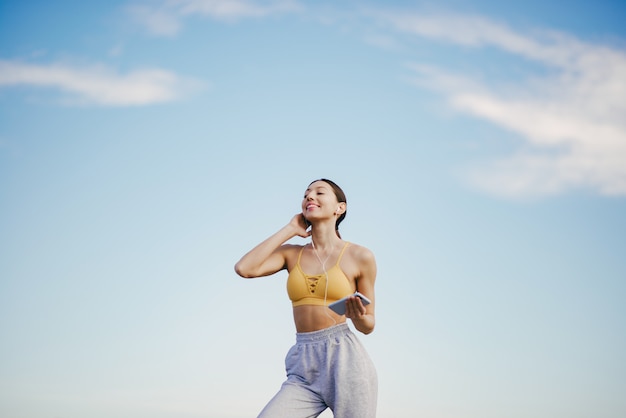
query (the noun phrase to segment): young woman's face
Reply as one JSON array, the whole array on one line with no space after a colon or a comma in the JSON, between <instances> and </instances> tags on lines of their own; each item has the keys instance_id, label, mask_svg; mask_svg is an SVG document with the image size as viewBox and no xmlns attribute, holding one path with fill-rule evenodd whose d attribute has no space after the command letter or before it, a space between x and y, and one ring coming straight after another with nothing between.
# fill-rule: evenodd
<instances>
[{"instance_id":1,"label":"young woman's face","mask_svg":"<svg viewBox=\"0 0 626 418\"><path fill-rule=\"evenodd\" d=\"M316 181L309 186L305 192L302 204L302 209L303 213L307 219L329 216L335 213L339 206L337 198L331 186L323 181Z\"/></svg>"}]
</instances>

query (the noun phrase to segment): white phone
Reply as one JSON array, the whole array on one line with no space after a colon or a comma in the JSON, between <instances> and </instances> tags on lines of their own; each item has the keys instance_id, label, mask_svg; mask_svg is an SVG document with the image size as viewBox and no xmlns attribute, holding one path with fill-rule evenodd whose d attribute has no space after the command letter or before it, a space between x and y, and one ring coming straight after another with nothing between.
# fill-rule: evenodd
<instances>
[{"instance_id":1,"label":"white phone","mask_svg":"<svg viewBox=\"0 0 626 418\"><path fill-rule=\"evenodd\" d=\"M346 303L347 299L353 296L356 296L360 298L363 304L363 305L367 305L372 302L365 296L357 291L355 293L345 297L335 302L331 303L328 307L338 314L341 315L345 315L346 309Z\"/></svg>"}]
</instances>

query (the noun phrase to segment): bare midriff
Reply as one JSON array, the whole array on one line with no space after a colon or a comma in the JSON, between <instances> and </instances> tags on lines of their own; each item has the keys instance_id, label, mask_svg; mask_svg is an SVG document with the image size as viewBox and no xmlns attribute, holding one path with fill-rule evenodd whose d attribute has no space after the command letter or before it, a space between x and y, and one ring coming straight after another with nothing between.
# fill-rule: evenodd
<instances>
[{"instance_id":1,"label":"bare midriff","mask_svg":"<svg viewBox=\"0 0 626 418\"><path fill-rule=\"evenodd\" d=\"M346 322L346 318L342 315L338 315L326 306L304 305L293 307L293 312L296 331L300 333L318 331L339 324Z\"/></svg>"}]
</instances>

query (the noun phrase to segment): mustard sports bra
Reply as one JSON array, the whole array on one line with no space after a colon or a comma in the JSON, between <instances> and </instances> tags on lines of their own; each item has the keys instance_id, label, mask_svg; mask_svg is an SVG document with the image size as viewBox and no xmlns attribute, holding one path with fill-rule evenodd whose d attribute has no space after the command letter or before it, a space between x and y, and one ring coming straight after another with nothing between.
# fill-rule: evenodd
<instances>
[{"instance_id":1,"label":"mustard sports bra","mask_svg":"<svg viewBox=\"0 0 626 418\"><path fill-rule=\"evenodd\" d=\"M302 248L299 253L296 265L289 273L287 283L287 292L293 306L310 305L325 306L325 292L326 294L326 304L334 302L354 292L350 283L344 272L340 268L339 264L345 250L349 244L348 241L344 246L337 260L336 264L327 270L326 274L308 275L303 272L300 265L300 261L304 246ZM326 275L328 276L328 286L326 290Z\"/></svg>"}]
</instances>

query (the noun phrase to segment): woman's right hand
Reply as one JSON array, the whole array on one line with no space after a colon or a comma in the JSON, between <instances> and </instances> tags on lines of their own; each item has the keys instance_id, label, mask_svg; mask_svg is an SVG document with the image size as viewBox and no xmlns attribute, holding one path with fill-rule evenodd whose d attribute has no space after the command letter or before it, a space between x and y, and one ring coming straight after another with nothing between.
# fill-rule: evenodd
<instances>
[{"instance_id":1,"label":"woman's right hand","mask_svg":"<svg viewBox=\"0 0 626 418\"><path fill-rule=\"evenodd\" d=\"M291 220L289 224L293 227L296 234L298 236L305 238L309 237L311 235L311 231L306 229L308 229L308 225L302 213L297 213Z\"/></svg>"}]
</instances>

